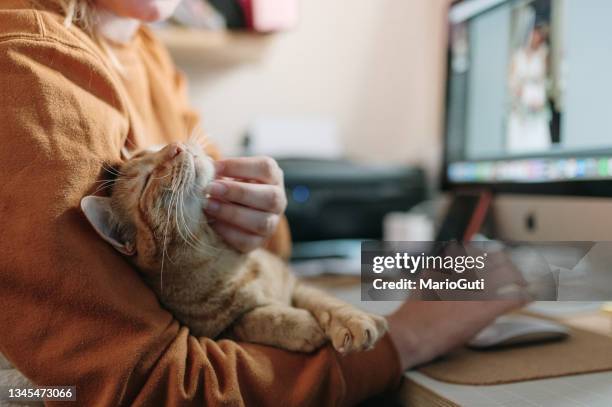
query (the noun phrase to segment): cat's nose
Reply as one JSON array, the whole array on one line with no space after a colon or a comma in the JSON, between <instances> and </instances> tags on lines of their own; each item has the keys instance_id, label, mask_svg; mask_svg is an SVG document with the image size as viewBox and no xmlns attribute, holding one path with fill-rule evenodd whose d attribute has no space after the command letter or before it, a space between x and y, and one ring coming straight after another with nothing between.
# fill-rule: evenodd
<instances>
[{"instance_id":1,"label":"cat's nose","mask_svg":"<svg viewBox=\"0 0 612 407\"><path fill-rule=\"evenodd\" d=\"M162 151L164 157L168 160L172 159L178 156L181 152L185 151L185 147L182 143L176 142L175 143L171 143L166 146Z\"/></svg>"}]
</instances>

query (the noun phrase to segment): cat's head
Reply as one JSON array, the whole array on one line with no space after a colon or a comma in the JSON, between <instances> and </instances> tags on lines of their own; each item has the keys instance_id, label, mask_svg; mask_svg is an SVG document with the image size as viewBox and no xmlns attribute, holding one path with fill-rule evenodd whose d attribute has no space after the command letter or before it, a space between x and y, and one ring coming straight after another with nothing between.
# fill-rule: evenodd
<instances>
[{"instance_id":1,"label":"cat's head","mask_svg":"<svg viewBox=\"0 0 612 407\"><path fill-rule=\"evenodd\" d=\"M117 167L110 197L88 196L81 201L81 207L87 218L101 237L124 255L135 256L136 263L140 266L154 269L162 265L164 257L188 247L194 247L202 235L202 228L208 228L203 210L206 198L205 190L214 177L214 168L212 162L198 143L171 143L157 151L146 150L138 153Z\"/></svg>"}]
</instances>

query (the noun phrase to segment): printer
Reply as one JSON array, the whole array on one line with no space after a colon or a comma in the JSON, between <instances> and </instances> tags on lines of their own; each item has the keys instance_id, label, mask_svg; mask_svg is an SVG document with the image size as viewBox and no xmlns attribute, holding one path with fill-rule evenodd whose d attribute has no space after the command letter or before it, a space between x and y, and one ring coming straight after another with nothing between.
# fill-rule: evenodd
<instances>
[{"instance_id":1,"label":"printer","mask_svg":"<svg viewBox=\"0 0 612 407\"><path fill-rule=\"evenodd\" d=\"M284 158L277 161L283 170L288 202L286 213L294 242L302 242L341 239L381 239L383 235L382 225L384 216L389 212L406 211L426 198L425 176L423 170L412 166L363 164L343 159Z\"/></svg>"}]
</instances>

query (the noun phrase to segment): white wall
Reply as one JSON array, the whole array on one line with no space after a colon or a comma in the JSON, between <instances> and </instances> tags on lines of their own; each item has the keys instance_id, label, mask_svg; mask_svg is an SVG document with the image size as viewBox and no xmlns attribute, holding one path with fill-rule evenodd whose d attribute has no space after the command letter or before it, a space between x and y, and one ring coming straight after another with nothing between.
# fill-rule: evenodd
<instances>
[{"instance_id":1,"label":"white wall","mask_svg":"<svg viewBox=\"0 0 612 407\"><path fill-rule=\"evenodd\" d=\"M254 117L261 115L298 115L331 116L337 120L349 156L374 161L405 162L423 164L429 169L436 169L440 146L440 121L444 56L444 8L447 0L303 0L301 4L301 23L296 30L270 37L253 60L220 64L202 57L196 62L179 58L177 62L189 74L191 100L202 115L205 128L226 154L234 154L239 151L240 138Z\"/></svg>"}]
</instances>

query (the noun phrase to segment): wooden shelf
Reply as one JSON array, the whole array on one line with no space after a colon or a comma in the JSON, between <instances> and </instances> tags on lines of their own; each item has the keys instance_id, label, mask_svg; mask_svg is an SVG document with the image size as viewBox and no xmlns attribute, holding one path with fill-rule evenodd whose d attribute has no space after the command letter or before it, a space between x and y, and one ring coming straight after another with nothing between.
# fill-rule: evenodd
<instances>
[{"instance_id":1,"label":"wooden shelf","mask_svg":"<svg viewBox=\"0 0 612 407\"><path fill-rule=\"evenodd\" d=\"M169 50L172 55L179 60L222 62L236 62L252 60L260 57L263 50L270 41L271 35L260 34L247 32L213 31L198 30L180 27L165 27L155 30L156 34Z\"/></svg>"}]
</instances>

